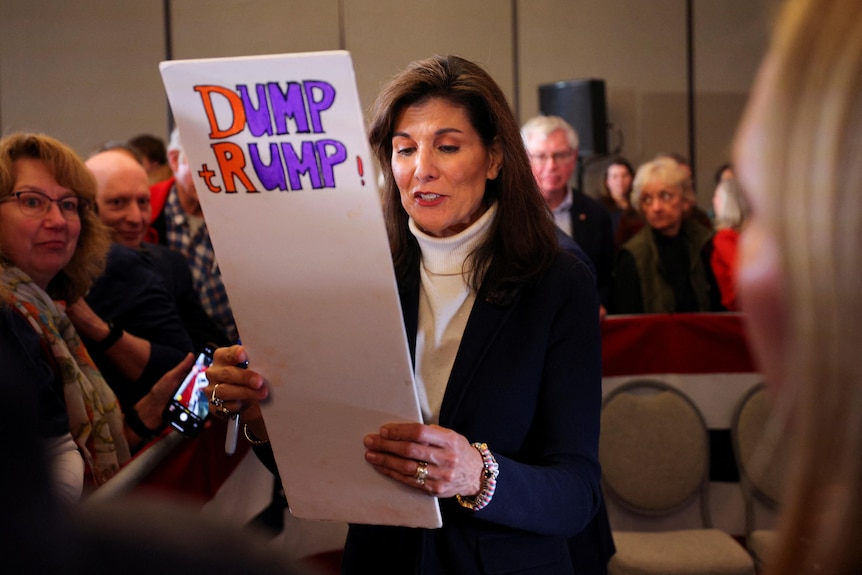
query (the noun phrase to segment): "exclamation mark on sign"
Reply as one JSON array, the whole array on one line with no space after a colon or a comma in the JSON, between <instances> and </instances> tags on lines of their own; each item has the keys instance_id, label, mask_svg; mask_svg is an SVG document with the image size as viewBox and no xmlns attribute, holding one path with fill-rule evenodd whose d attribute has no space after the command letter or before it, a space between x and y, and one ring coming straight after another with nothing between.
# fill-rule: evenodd
<instances>
[{"instance_id":1,"label":"exclamation mark on sign","mask_svg":"<svg viewBox=\"0 0 862 575\"><path fill-rule=\"evenodd\" d=\"M357 162L358 172L360 176L362 185L364 186L365 185L364 176L364 170L363 163L361 159L361 157L357 156Z\"/></svg>"}]
</instances>

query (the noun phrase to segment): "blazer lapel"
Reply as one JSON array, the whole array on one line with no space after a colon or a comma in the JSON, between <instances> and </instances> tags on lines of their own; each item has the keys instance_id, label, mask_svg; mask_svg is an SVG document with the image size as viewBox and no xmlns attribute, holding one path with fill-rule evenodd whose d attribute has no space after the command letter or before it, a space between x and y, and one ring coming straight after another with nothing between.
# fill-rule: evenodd
<instances>
[{"instance_id":1,"label":"blazer lapel","mask_svg":"<svg viewBox=\"0 0 862 575\"><path fill-rule=\"evenodd\" d=\"M485 299L476 299L467 324L452 369L442 403L440 417L440 425L451 426L466 390L487 351L512 311L521 294L519 289L513 289L501 298L502 303L490 303ZM418 325L419 285L418 280L413 286L400 286L399 294L406 334L412 362L415 371L416 340Z\"/></svg>"},{"instance_id":2,"label":"blazer lapel","mask_svg":"<svg viewBox=\"0 0 862 575\"><path fill-rule=\"evenodd\" d=\"M399 295L402 312L402 316L404 323L412 365L415 372L415 353L418 325L418 312L419 286L417 281L416 286L410 287L399 286Z\"/></svg>"},{"instance_id":3,"label":"blazer lapel","mask_svg":"<svg viewBox=\"0 0 862 575\"><path fill-rule=\"evenodd\" d=\"M483 358L513 309L513 305L500 305L489 303L484 300L477 299L470 314L453 366L441 406L440 421L441 426L451 426L460 407L463 396Z\"/></svg>"}]
</instances>

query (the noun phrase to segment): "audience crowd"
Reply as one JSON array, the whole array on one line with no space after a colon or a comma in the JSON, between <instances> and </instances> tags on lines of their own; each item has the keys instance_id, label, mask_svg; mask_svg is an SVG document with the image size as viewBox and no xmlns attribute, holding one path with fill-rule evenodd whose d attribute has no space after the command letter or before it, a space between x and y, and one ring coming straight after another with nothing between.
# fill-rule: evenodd
<instances>
[{"instance_id":1,"label":"audience crowd","mask_svg":"<svg viewBox=\"0 0 862 575\"><path fill-rule=\"evenodd\" d=\"M141 442L153 438L164 426L160 413L172 391L174 369L205 344L228 345L239 339L186 157L175 129L164 156L172 175L152 177L162 158L163 141L147 134L102 146L84 162L63 143L39 134L13 134L0 141L0 167L5 175L0 190L0 248L3 282L4 351L29 345L34 381L45 381L45 433L55 438L59 451L73 444L61 439L70 432L87 466L87 481L98 486L124 464ZM606 165L601 198L595 200L572 184L578 156L578 134L563 118L539 116L523 124L521 134L538 188L556 222L563 247L588 260L601 301L601 314L736 310L735 281L735 245L746 208L727 166L714 195L715 232L697 222L690 174L683 159L664 155L635 169L624 157L611 158ZM41 350L30 344L31 335L21 333L22 317L38 332ZM77 391L66 384L69 379L82 381ZM56 413L56 405L65 405L68 415Z\"/></svg>"}]
</instances>

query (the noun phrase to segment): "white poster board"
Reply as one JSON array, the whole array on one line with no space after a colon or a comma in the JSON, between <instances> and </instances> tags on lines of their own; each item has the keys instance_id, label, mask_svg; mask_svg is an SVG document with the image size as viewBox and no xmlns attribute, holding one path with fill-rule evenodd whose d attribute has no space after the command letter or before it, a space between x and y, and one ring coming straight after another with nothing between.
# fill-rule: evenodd
<instances>
[{"instance_id":1,"label":"white poster board","mask_svg":"<svg viewBox=\"0 0 862 575\"><path fill-rule=\"evenodd\" d=\"M343 51L164 62L159 66L242 340L249 352L251 367L265 376L272 394L262 409L291 512L299 518L438 528L442 522L436 499L378 474L364 459L363 437L388 422L421 420L378 192L350 55Z\"/></svg>"}]
</instances>

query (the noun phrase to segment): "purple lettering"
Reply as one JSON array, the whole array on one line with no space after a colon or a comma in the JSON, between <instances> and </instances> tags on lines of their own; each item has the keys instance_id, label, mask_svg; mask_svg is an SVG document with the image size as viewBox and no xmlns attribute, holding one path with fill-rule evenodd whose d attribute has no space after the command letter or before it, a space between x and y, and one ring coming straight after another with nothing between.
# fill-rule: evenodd
<instances>
[{"instance_id":1,"label":"purple lettering","mask_svg":"<svg viewBox=\"0 0 862 575\"><path fill-rule=\"evenodd\" d=\"M284 168L282 164L278 149L278 144L274 143L269 143L269 148L270 162L267 164L261 159L257 144L251 143L249 146L249 153L252 165L261 183L265 189L270 190L278 189L283 191L287 191L287 186Z\"/></svg>"},{"instance_id":2,"label":"purple lettering","mask_svg":"<svg viewBox=\"0 0 862 575\"><path fill-rule=\"evenodd\" d=\"M294 119L296 127L296 133L309 133L308 121L300 83L289 82L284 92L276 82L271 82L267 84L272 112L277 134L289 134L287 123L288 118Z\"/></svg>"},{"instance_id":3,"label":"purple lettering","mask_svg":"<svg viewBox=\"0 0 862 575\"><path fill-rule=\"evenodd\" d=\"M320 169L323 176L324 183L323 187L331 188L335 188L334 166L344 162L347 158L347 154L346 147L339 141L326 139L315 142L316 151L320 164ZM331 153L326 152L331 151Z\"/></svg>"},{"instance_id":4,"label":"purple lettering","mask_svg":"<svg viewBox=\"0 0 862 575\"><path fill-rule=\"evenodd\" d=\"M237 85L242 103L244 109L248 128L253 136L258 137L265 135L272 135L272 128L266 98L266 90L264 84L258 84L255 86L257 103L257 107L252 103L247 85Z\"/></svg>"},{"instance_id":5,"label":"purple lettering","mask_svg":"<svg viewBox=\"0 0 862 575\"><path fill-rule=\"evenodd\" d=\"M324 131L320 117L320 113L330 108L334 102L336 93L334 87L328 83L321 81L305 80L304 85L309 114L312 124L312 128L315 133L323 133Z\"/></svg>"},{"instance_id":6,"label":"purple lettering","mask_svg":"<svg viewBox=\"0 0 862 575\"><path fill-rule=\"evenodd\" d=\"M310 141L305 141L301 143L301 155L298 157L292 145L288 142L282 143L281 148L284 160L285 167L292 190L302 190L302 185L299 175L308 174L311 180L312 188L317 189L323 187L321 181L320 174L315 155L314 143Z\"/></svg>"}]
</instances>

